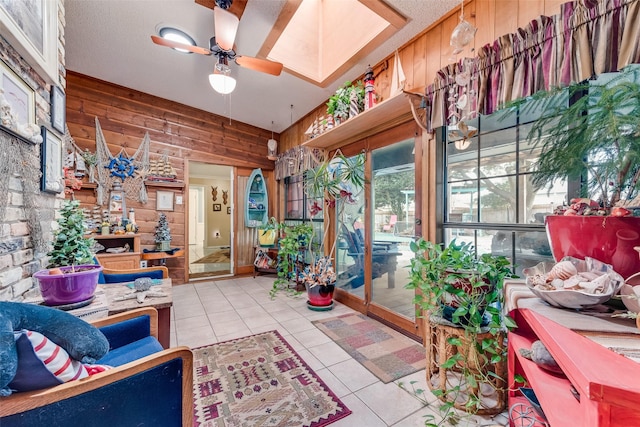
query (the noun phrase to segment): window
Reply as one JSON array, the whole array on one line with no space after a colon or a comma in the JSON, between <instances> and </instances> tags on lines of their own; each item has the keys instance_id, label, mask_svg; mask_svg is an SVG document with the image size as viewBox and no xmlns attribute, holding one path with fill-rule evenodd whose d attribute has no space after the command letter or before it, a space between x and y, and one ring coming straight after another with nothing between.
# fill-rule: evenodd
<instances>
[{"instance_id":1,"label":"window","mask_svg":"<svg viewBox=\"0 0 640 427\"><path fill-rule=\"evenodd\" d=\"M533 165L539 152L526 141L532 123L542 112L528 106L525 113L516 112L506 117L503 112L488 116L481 116L466 123L479 130L471 140L464 141L454 132L448 132L443 128L439 136L439 164L441 168L441 183L438 190L439 198L444 201L444 210L438 216L438 225L442 241L447 243L454 239L473 243L479 253L489 253L508 256L517 267L517 273L521 274L521 269L552 258L544 226L544 217L553 212L555 207L567 202L568 186L567 181L557 181L546 188L536 189L532 182Z\"/></svg>"},{"instance_id":2,"label":"window","mask_svg":"<svg viewBox=\"0 0 640 427\"><path fill-rule=\"evenodd\" d=\"M320 246L323 236L323 213L326 208L322 199L318 199L316 203L324 209L312 217L310 213L310 209L313 204L313 200L309 199L304 191L304 175L297 175L288 177L284 179L285 195L285 223L292 225L307 221L311 221L314 229L313 244L314 249Z\"/></svg>"}]
</instances>

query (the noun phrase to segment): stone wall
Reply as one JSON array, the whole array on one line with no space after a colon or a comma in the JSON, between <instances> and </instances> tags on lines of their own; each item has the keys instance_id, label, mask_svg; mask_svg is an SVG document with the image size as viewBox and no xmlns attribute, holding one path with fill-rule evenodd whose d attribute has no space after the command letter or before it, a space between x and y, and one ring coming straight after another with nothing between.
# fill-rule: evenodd
<instances>
[{"instance_id":1,"label":"stone wall","mask_svg":"<svg viewBox=\"0 0 640 427\"><path fill-rule=\"evenodd\" d=\"M52 227L56 209L61 203L64 196L39 192L40 168L40 144L33 145L6 132L0 130L0 194L3 198L0 202L0 300L19 301L36 285L31 277L34 272L44 267L49 244L52 240ZM22 57L7 40L0 36L0 58L35 91L36 121L38 125L50 125L50 99L51 85L31 67L28 60ZM64 58L64 0L58 0L58 36L57 51L59 75L57 85L65 90L66 84L66 76Z\"/></svg>"}]
</instances>

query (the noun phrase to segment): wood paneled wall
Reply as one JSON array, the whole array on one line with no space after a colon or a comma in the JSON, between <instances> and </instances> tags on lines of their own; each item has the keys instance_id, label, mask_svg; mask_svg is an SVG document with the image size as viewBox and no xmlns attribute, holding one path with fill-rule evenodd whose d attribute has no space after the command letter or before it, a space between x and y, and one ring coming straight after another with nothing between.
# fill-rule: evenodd
<instances>
[{"instance_id":1,"label":"wood paneled wall","mask_svg":"<svg viewBox=\"0 0 640 427\"><path fill-rule=\"evenodd\" d=\"M110 152L116 156L122 148L130 155L134 155L147 131L150 137L150 160L166 154L177 173L179 180L185 181L185 189L171 188L147 187L149 199L146 205L127 199L127 206L135 209L137 222L140 227L142 248L153 249L155 245L153 236L158 217L156 209L156 190L171 191L183 196L183 205L174 205L174 212L166 212L170 223L172 238L172 247L186 247L186 210L188 177L185 177L185 164L188 160L247 168L261 168L268 171L273 169L274 163L267 159L267 141L271 136L271 131L251 126L164 99L68 71L67 76L67 126L78 147L95 152L95 116L99 119ZM185 259L167 260L171 276L175 283L183 283L186 279ZM96 199L94 190L85 189L75 192L75 197L88 207L95 207Z\"/></svg>"},{"instance_id":2,"label":"wood paneled wall","mask_svg":"<svg viewBox=\"0 0 640 427\"><path fill-rule=\"evenodd\" d=\"M542 15L553 15L560 12L560 5L568 0L473 0L465 2L464 13L465 19L477 28L473 46L468 46L457 58L475 56L474 50L492 42L502 35L515 32L519 27L524 27L532 20ZM460 9L456 8L399 49L399 56L406 79L405 90L417 93L423 93L426 87L432 83L438 70L455 61L450 44L450 35L459 21ZM322 104L306 115L280 135L280 150L285 151L300 144L305 141L304 133L316 118L326 116L326 105ZM376 76L375 87L379 100L384 100L389 95L395 52L391 52L389 56L373 67ZM362 79L362 75L353 77L354 80Z\"/></svg>"}]
</instances>

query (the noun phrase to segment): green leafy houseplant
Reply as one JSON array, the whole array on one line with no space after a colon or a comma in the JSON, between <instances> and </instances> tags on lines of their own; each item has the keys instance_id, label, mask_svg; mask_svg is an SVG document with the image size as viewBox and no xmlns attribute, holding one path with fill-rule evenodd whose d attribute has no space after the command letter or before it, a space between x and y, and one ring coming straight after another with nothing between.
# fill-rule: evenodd
<instances>
[{"instance_id":1,"label":"green leafy houseplant","mask_svg":"<svg viewBox=\"0 0 640 427\"><path fill-rule=\"evenodd\" d=\"M410 244L415 256L411 261L409 289L418 290L414 301L419 309L419 316L428 317L430 324L458 327L462 334L448 338L447 343L457 350L447 354L447 359L438 369L457 371L462 379L457 382L447 382L447 389L435 388L431 391L443 401L440 407L444 420L456 418L454 407L473 413L481 412L485 409L480 389L490 387L497 391L503 391L505 378L498 378L496 366L506 360L506 347L504 343L504 327L515 327L513 320L501 314L503 280L508 277L514 277L509 260L503 256L487 254L476 256L474 247L469 243L458 243L454 240L446 247L421 239Z\"/></svg>"},{"instance_id":2,"label":"green leafy houseplant","mask_svg":"<svg viewBox=\"0 0 640 427\"><path fill-rule=\"evenodd\" d=\"M351 81L346 81L343 86L339 87L333 95L329 99L327 103L327 114L334 117L338 121L343 121L349 119L349 111L352 91L355 91L358 99L358 108L361 112L364 108L364 87L361 81L357 82L354 86Z\"/></svg>"},{"instance_id":3,"label":"green leafy houseplant","mask_svg":"<svg viewBox=\"0 0 640 427\"><path fill-rule=\"evenodd\" d=\"M307 245L310 241L313 233L313 229L311 223L303 223L292 225L282 224L278 225L284 235L279 240L277 276L269 295L273 298L279 290L284 290L294 292L297 291L289 287L290 281L295 274L295 264L301 254L304 254L308 247Z\"/></svg>"},{"instance_id":4,"label":"green leafy houseplant","mask_svg":"<svg viewBox=\"0 0 640 427\"><path fill-rule=\"evenodd\" d=\"M93 255L92 249L94 244L94 239L86 237L87 230L82 209L81 209L77 200L66 200L63 205L60 212L60 216L57 221L58 227L54 234L53 248L48 252L49 260L48 268L53 268L65 266L74 266L92 263Z\"/></svg>"},{"instance_id":5,"label":"green leafy houseplant","mask_svg":"<svg viewBox=\"0 0 640 427\"><path fill-rule=\"evenodd\" d=\"M364 186L364 167L365 157L363 153L348 158L338 151L334 155L313 169L307 170L304 177L304 190L308 200L311 204L309 210L310 216L314 217L320 213L325 205L329 208L337 208L336 215L339 219L343 211L345 203L355 203L354 195L358 193ZM336 275L333 265L336 244L335 240L330 249L326 252L325 247L328 241L328 233L324 234L322 241L316 241L313 225L309 222L304 222L293 226L281 225L285 235L279 242L279 254L278 279L274 282L274 286L270 293L272 297L281 289L287 289L293 265L291 260L295 260L300 254L301 246L308 257L309 263L299 275L298 279L310 287L329 285L335 283ZM324 215L324 230L329 228L329 215ZM299 243L302 238L306 242L306 246Z\"/></svg>"}]
</instances>

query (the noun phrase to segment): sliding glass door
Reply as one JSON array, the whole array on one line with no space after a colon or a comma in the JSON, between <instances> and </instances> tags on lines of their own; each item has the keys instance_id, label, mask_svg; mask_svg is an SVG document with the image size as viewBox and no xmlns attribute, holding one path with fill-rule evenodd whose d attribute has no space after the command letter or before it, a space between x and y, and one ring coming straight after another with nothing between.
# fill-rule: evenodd
<instances>
[{"instance_id":1,"label":"sliding glass door","mask_svg":"<svg viewBox=\"0 0 640 427\"><path fill-rule=\"evenodd\" d=\"M404 131L404 138L395 136L395 143L379 146L368 151L366 167L367 184L359 194L354 195L355 203L337 207L337 222L334 230L337 239L336 262L338 277L339 300L410 335L420 338L413 301L415 292L404 288L409 279L409 267L413 254L410 249L410 244L416 237L416 221L419 216L419 202L416 198L416 184L415 137L407 137Z\"/></svg>"}]
</instances>

